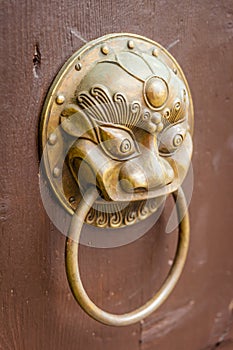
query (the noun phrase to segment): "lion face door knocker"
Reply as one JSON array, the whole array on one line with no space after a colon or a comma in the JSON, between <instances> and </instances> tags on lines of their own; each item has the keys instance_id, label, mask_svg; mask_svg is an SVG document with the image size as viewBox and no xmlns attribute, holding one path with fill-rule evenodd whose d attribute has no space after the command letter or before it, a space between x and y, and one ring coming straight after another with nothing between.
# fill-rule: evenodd
<instances>
[{"instance_id":1,"label":"lion face door knocker","mask_svg":"<svg viewBox=\"0 0 233 350\"><path fill-rule=\"evenodd\" d=\"M131 34L110 34L87 44L73 55L63 67L57 76L49 92L43 109L41 125L41 145L45 172L55 194L65 209L73 215L66 244L66 267L68 280L74 296L83 309L96 320L109 325L126 325L134 323L142 319L158 308L171 292L180 276L186 258L189 240L189 221L184 197L181 190L176 204L179 221L179 239L175 258L169 274L161 288L150 301L138 309L122 315L111 314L100 309L90 300L84 289L80 276L78 262L78 244L83 222L99 227L118 228L136 223L146 218L156 211L165 196L172 193L175 198L190 165L192 150L193 107L189 87L181 69L173 57L162 47L149 39Z\"/></svg>"}]
</instances>

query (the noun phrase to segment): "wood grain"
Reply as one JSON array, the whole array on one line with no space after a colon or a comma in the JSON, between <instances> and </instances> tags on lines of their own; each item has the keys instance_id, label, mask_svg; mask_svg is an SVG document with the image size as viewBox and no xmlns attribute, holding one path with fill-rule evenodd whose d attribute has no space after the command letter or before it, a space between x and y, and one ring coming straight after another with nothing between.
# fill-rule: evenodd
<instances>
[{"instance_id":1,"label":"wood grain","mask_svg":"<svg viewBox=\"0 0 233 350\"><path fill-rule=\"evenodd\" d=\"M232 257L232 143L233 31L233 10L232 1L143 1L107 1L44 0L1 1L0 40L1 54L1 135L0 139L1 159L1 176L0 219L1 223L0 292L0 350L64 350L115 350L158 349L163 350L178 349L201 350L229 338L232 319L233 262ZM181 279L173 294L160 310L140 324L124 328L107 327L99 324L85 315L72 298L66 279L64 267L64 249L65 239L50 222L41 202L38 181L39 158L38 153L38 124L45 95L54 77L67 58L86 41L110 32L132 32L150 37L167 47L182 65L190 83L195 105L194 168L195 186L190 209L192 234L191 247L187 264ZM158 225L138 241L117 249L103 249L81 248L82 273L85 285L92 298L100 305L114 312L121 312L134 308L148 299L159 284L169 268L168 262L175 244L175 234L167 237L163 234L171 205L170 201Z\"/></svg>"}]
</instances>

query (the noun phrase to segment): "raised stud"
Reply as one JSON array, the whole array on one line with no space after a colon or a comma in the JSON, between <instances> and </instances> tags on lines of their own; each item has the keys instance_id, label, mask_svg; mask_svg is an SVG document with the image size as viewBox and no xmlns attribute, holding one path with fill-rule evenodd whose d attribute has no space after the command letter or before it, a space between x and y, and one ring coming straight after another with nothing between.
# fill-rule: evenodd
<instances>
[{"instance_id":1,"label":"raised stud","mask_svg":"<svg viewBox=\"0 0 233 350\"><path fill-rule=\"evenodd\" d=\"M156 57L158 57L158 51L155 47L152 52L152 55Z\"/></svg>"},{"instance_id":2,"label":"raised stud","mask_svg":"<svg viewBox=\"0 0 233 350\"><path fill-rule=\"evenodd\" d=\"M79 71L82 69L82 64L81 63L77 63L75 66L75 68L78 72Z\"/></svg>"},{"instance_id":3,"label":"raised stud","mask_svg":"<svg viewBox=\"0 0 233 350\"><path fill-rule=\"evenodd\" d=\"M59 105L63 104L65 100L65 97L62 95L58 95L56 99L56 103Z\"/></svg>"},{"instance_id":4,"label":"raised stud","mask_svg":"<svg viewBox=\"0 0 233 350\"><path fill-rule=\"evenodd\" d=\"M109 49L107 45L103 45L101 48L102 53L106 55L109 53Z\"/></svg>"},{"instance_id":5,"label":"raised stud","mask_svg":"<svg viewBox=\"0 0 233 350\"><path fill-rule=\"evenodd\" d=\"M57 135L55 133L51 133L49 136L49 144L51 145L55 145L57 141Z\"/></svg>"},{"instance_id":6,"label":"raised stud","mask_svg":"<svg viewBox=\"0 0 233 350\"><path fill-rule=\"evenodd\" d=\"M53 171L53 173L54 177L58 178L61 174L61 172L60 168L56 167L55 167Z\"/></svg>"},{"instance_id":7,"label":"raised stud","mask_svg":"<svg viewBox=\"0 0 233 350\"><path fill-rule=\"evenodd\" d=\"M128 47L129 49L133 49L135 45L134 46L134 41L133 40L129 40L128 43Z\"/></svg>"}]
</instances>

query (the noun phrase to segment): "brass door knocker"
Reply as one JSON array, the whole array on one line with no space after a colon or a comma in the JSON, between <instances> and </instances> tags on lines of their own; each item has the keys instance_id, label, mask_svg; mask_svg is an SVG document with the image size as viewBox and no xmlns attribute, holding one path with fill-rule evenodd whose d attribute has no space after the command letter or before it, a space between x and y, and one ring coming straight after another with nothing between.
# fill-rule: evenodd
<instances>
[{"instance_id":1,"label":"brass door knocker","mask_svg":"<svg viewBox=\"0 0 233 350\"><path fill-rule=\"evenodd\" d=\"M49 92L43 108L40 133L45 173L58 200L69 213L73 215L66 243L66 268L69 284L75 298L83 309L93 318L105 324L119 326L132 324L146 317L158 308L172 291L182 271L186 259L189 242L189 221L186 202L180 186L189 168L192 152L193 106L190 91L182 70L174 58L160 45L149 39L134 34L110 34L88 43L74 54L65 64L57 76ZM81 232L84 222L91 225L116 229L133 224L145 219L158 210L162 199L172 193L175 199L179 225L179 235L176 253L171 269L161 288L150 301L136 310L122 315L111 314L100 309L90 300L83 286L80 276L78 262L78 246Z\"/></svg>"}]
</instances>

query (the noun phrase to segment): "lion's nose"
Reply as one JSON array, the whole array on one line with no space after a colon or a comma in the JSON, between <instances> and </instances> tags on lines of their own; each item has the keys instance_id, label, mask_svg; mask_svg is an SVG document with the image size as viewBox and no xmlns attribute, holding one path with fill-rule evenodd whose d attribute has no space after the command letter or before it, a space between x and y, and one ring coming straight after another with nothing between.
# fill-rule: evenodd
<instances>
[{"instance_id":1,"label":"lion's nose","mask_svg":"<svg viewBox=\"0 0 233 350\"><path fill-rule=\"evenodd\" d=\"M163 159L159 160L152 157L148 157L147 162L141 162L136 159L125 163L121 168L119 176L120 184L123 190L130 193L135 192L139 192L148 191L153 189L160 188L172 182L174 178L174 172L169 163Z\"/></svg>"},{"instance_id":2,"label":"lion's nose","mask_svg":"<svg viewBox=\"0 0 233 350\"><path fill-rule=\"evenodd\" d=\"M143 170L139 164L127 163L125 163L122 167L119 176L120 184L123 190L127 192L140 192L147 191L148 189L148 182L146 176L146 175Z\"/></svg>"}]
</instances>

